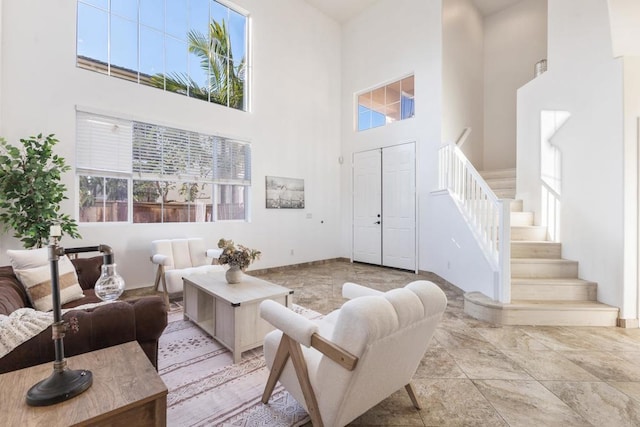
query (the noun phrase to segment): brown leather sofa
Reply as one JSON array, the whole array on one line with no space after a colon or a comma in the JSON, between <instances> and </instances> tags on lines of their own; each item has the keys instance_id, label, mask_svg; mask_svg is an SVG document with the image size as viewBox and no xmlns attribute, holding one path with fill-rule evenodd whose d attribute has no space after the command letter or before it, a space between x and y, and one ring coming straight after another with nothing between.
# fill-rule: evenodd
<instances>
[{"instance_id":1,"label":"brown leather sofa","mask_svg":"<svg viewBox=\"0 0 640 427\"><path fill-rule=\"evenodd\" d=\"M158 296L147 296L134 300L117 302L89 309L69 311L62 316L70 325L63 340L65 357L67 357L135 340L138 342L149 359L157 369L158 341L167 324L167 310L163 299ZM54 344L52 340L51 326L38 335L23 343L0 359L0 373L11 371L55 360ZM0 267L0 314L8 315L19 308L32 307L24 289L14 274L11 266ZM86 297L63 305L63 309L101 301L95 294L93 287L101 272L102 256L88 258L80 258L72 260L77 272L80 285Z\"/></svg>"}]
</instances>

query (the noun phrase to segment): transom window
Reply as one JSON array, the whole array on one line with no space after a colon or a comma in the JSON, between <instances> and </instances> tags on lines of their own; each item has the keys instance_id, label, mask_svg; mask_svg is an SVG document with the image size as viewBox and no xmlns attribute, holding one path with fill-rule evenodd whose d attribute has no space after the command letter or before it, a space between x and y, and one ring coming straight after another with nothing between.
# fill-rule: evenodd
<instances>
[{"instance_id":1,"label":"transom window","mask_svg":"<svg viewBox=\"0 0 640 427\"><path fill-rule=\"evenodd\" d=\"M213 0L78 0L77 27L77 66L214 103L247 111L248 37L247 15Z\"/></svg>"},{"instance_id":2,"label":"transom window","mask_svg":"<svg viewBox=\"0 0 640 427\"><path fill-rule=\"evenodd\" d=\"M414 117L415 111L415 104L414 75L402 79L386 85L378 87L372 90L359 94L357 98L357 130L361 131L385 125L385 124Z\"/></svg>"},{"instance_id":3,"label":"transom window","mask_svg":"<svg viewBox=\"0 0 640 427\"><path fill-rule=\"evenodd\" d=\"M206 222L218 220L248 220L248 200L251 181L251 152L249 143L213 135L204 134L148 123L126 120L82 112L77 112L77 137L76 170L78 181L78 218L81 223L104 222L160 223L173 222Z\"/></svg>"}]
</instances>

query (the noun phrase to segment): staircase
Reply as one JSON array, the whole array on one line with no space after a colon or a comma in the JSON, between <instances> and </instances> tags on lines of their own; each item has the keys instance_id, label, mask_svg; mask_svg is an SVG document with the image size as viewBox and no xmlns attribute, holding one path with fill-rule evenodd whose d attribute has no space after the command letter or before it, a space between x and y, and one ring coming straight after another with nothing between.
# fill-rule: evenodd
<instances>
[{"instance_id":1,"label":"staircase","mask_svg":"<svg viewBox=\"0 0 640 427\"><path fill-rule=\"evenodd\" d=\"M508 325L617 326L618 308L597 302L597 284L578 278L578 262L561 258L561 243L548 241L546 227L535 226L533 212L524 212L522 200L516 200L511 203L511 304L503 304L493 300L478 292L470 292L465 295L464 309L466 313L476 318L494 323ZM499 198L515 199L515 169L481 172L482 176Z\"/></svg>"}]
</instances>

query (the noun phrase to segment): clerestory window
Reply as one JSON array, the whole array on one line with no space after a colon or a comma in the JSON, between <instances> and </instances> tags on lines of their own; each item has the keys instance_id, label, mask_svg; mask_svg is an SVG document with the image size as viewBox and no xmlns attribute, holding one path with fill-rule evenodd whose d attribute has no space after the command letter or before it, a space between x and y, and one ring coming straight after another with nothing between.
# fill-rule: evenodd
<instances>
[{"instance_id":1,"label":"clerestory window","mask_svg":"<svg viewBox=\"0 0 640 427\"><path fill-rule=\"evenodd\" d=\"M414 76L412 75L407 77L362 93L358 94L357 99L357 130L361 131L381 126L394 122L414 117L415 113L415 99Z\"/></svg>"},{"instance_id":2,"label":"clerestory window","mask_svg":"<svg viewBox=\"0 0 640 427\"><path fill-rule=\"evenodd\" d=\"M206 222L224 220L248 220L248 203L251 180L251 148L248 142L143 122L133 121L78 111L77 116L76 172L78 180L78 218L81 223L110 222L155 223L180 222Z\"/></svg>"},{"instance_id":3,"label":"clerestory window","mask_svg":"<svg viewBox=\"0 0 640 427\"><path fill-rule=\"evenodd\" d=\"M248 111L248 18L247 14L214 0L77 0L77 66L153 87L241 110Z\"/></svg>"}]
</instances>

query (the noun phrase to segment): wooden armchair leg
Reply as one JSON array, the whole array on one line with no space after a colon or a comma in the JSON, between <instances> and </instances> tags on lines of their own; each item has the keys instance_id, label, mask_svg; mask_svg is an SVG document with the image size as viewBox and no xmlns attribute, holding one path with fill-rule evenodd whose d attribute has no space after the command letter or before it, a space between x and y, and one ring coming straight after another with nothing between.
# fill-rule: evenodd
<instances>
[{"instance_id":1,"label":"wooden armchair leg","mask_svg":"<svg viewBox=\"0 0 640 427\"><path fill-rule=\"evenodd\" d=\"M157 271L156 270L156 275L154 283L153 291L156 292L158 291L159 285L161 278L162 270L161 272L162 267L163 266L159 265Z\"/></svg>"},{"instance_id":2,"label":"wooden armchair leg","mask_svg":"<svg viewBox=\"0 0 640 427\"><path fill-rule=\"evenodd\" d=\"M422 409L422 408L418 400L417 395L413 386L410 382L405 387L406 390L412 402L412 403L416 409Z\"/></svg>"},{"instance_id":3,"label":"wooden armchair leg","mask_svg":"<svg viewBox=\"0 0 640 427\"><path fill-rule=\"evenodd\" d=\"M170 305L165 276L164 273L164 269L163 265L158 265L158 267L155 278L153 291L157 293L159 285L162 280L163 288L163 296L168 310Z\"/></svg>"},{"instance_id":4,"label":"wooden armchair leg","mask_svg":"<svg viewBox=\"0 0 640 427\"><path fill-rule=\"evenodd\" d=\"M283 334L283 340L286 336L289 344L289 350L298 381L300 385L312 423L314 427L323 427L323 424L319 410L318 404L309 378L307 365L303 355L301 347L299 343L291 339L287 336Z\"/></svg>"},{"instance_id":5,"label":"wooden armchair leg","mask_svg":"<svg viewBox=\"0 0 640 427\"><path fill-rule=\"evenodd\" d=\"M268 403L269 398L290 356L300 385L311 420L314 427L323 427L323 424L314 392L309 379L308 370L302 351L300 344L285 334L283 334L276 353L273 364L262 398L264 404Z\"/></svg>"},{"instance_id":6,"label":"wooden armchair leg","mask_svg":"<svg viewBox=\"0 0 640 427\"><path fill-rule=\"evenodd\" d=\"M287 340L283 339L287 336L283 335L275 356L273 366L272 366L262 398L262 403L267 404L270 397L289 357L289 346Z\"/></svg>"}]
</instances>

